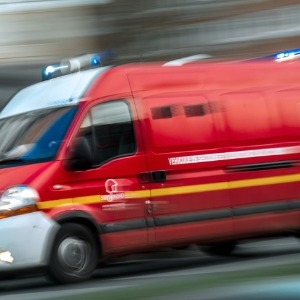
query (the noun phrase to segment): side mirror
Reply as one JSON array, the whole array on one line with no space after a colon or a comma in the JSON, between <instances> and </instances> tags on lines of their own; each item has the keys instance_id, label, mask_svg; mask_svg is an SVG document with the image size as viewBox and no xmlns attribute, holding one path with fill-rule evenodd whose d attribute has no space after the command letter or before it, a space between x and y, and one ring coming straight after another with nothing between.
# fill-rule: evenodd
<instances>
[{"instance_id":1,"label":"side mirror","mask_svg":"<svg viewBox=\"0 0 300 300\"><path fill-rule=\"evenodd\" d=\"M91 168L93 164L91 148L86 138L84 137L77 137L73 145L71 147L68 159L66 161L66 167L68 170L77 171L81 171L86 170Z\"/></svg>"}]
</instances>

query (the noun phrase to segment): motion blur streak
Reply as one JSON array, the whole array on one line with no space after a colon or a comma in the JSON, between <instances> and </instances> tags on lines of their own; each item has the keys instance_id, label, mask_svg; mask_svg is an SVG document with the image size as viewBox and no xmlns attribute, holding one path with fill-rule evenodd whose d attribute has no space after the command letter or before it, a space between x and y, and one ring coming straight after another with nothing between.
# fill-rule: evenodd
<instances>
[{"instance_id":1,"label":"motion blur streak","mask_svg":"<svg viewBox=\"0 0 300 300\"><path fill-rule=\"evenodd\" d=\"M116 49L122 62L134 60L167 60L204 53L208 54L214 57L240 57L259 56L299 46L299 35L300 31L299 22L300 6L297 0L278 1L260 0L232 0L228 1L216 0L189 0L184 2L177 0L164 1L134 0L102 0L72 1L60 0L28 1L22 0L14 1L0 0L0 63L7 64L39 62L51 61L84 53L91 53L106 49Z\"/></svg>"}]
</instances>

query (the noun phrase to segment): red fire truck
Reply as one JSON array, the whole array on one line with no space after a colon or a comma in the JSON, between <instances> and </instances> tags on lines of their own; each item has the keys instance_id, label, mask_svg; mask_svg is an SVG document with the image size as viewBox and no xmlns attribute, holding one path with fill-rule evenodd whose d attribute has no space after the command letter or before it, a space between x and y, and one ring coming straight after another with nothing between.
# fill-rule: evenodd
<instances>
[{"instance_id":1,"label":"red fire truck","mask_svg":"<svg viewBox=\"0 0 300 300\"><path fill-rule=\"evenodd\" d=\"M109 67L98 67L77 71L82 65L81 61L74 60L44 68L43 73L46 80L19 91L0 113L0 271L5 272L44 266L50 275L59 282L75 282L89 278L101 260L122 255L155 250L164 247L181 247L192 244L205 245L210 253L229 254L239 240L274 235L300 234L300 85L298 64L279 64L271 62L222 63L204 62L178 66L146 63ZM98 65L99 57L90 56L84 59Z\"/></svg>"}]
</instances>

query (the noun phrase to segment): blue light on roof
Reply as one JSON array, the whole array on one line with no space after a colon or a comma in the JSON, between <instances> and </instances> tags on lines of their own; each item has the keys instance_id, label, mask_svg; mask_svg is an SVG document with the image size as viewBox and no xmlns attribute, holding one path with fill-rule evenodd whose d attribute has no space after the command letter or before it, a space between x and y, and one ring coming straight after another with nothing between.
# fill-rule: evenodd
<instances>
[{"instance_id":1,"label":"blue light on roof","mask_svg":"<svg viewBox=\"0 0 300 300\"><path fill-rule=\"evenodd\" d=\"M91 66L100 66L101 64L101 59L100 55L94 55L91 60Z\"/></svg>"},{"instance_id":2,"label":"blue light on roof","mask_svg":"<svg viewBox=\"0 0 300 300\"><path fill-rule=\"evenodd\" d=\"M54 78L63 74L63 70L66 69L67 66L66 66L59 64L55 64L53 65L47 66L42 69L42 80L47 80L53 78Z\"/></svg>"},{"instance_id":3,"label":"blue light on roof","mask_svg":"<svg viewBox=\"0 0 300 300\"><path fill-rule=\"evenodd\" d=\"M293 49L295 50L290 50L278 53L274 55L275 61L281 62L282 61L292 60L293 59L300 55L300 49Z\"/></svg>"},{"instance_id":4,"label":"blue light on roof","mask_svg":"<svg viewBox=\"0 0 300 300\"><path fill-rule=\"evenodd\" d=\"M96 67L107 66L113 63L115 59L115 53L111 50L106 51L94 54L87 54L72 58L63 60L60 64L56 64L47 66L42 69L42 79L45 80L51 79L56 77L70 73L77 72L84 69L88 69Z\"/></svg>"},{"instance_id":5,"label":"blue light on roof","mask_svg":"<svg viewBox=\"0 0 300 300\"><path fill-rule=\"evenodd\" d=\"M44 73L46 77L47 76L48 76L52 74L55 70L56 69L52 66L48 66L48 68L47 66Z\"/></svg>"},{"instance_id":6,"label":"blue light on roof","mask_svg":"<svg viewBox=\"0 0 300 300\"><path fill-rule=\"evenodd\" d=\"M112 50L107 50L93 55L91 59L91 65L94 66L102 66L110 64L115 60L116 56L114 51Z\"/></svg>"}]
</instances>

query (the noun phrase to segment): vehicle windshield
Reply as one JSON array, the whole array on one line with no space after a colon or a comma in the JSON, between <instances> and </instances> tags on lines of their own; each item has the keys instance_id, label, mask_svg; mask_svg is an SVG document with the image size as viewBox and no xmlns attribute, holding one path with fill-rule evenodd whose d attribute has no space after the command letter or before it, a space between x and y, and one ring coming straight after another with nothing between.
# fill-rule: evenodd
<instances>
[{"instance_id":1,"label":"vehicle windshield","mask_svg":"<svg viewBox=\"0 0 300 300\"><path fill-rule=\"evenodd\" d=\"M60 146L71 123L77 110L79 103L95 79L102 75L109 68L103 67L70 74L45 81L32 85L16 93L3 109L0 113L0 165L28 163L35 161L44 161L51 160L55 157Z\"/></svg>"},{"instance_id":2,"label":"vehicle windshield","mask_svg":"<svg viewBox=\"0 0 300 300\"><path fill-rule=\"evenodd\" d=\"M55 157L69 127L77 111L77 106L68 106L66 107L59 107L36 110L2 119L0 119L0 164L9 163L24 163L36 161L46 161L51 160Z\"/></svg>"}]
</instances>

